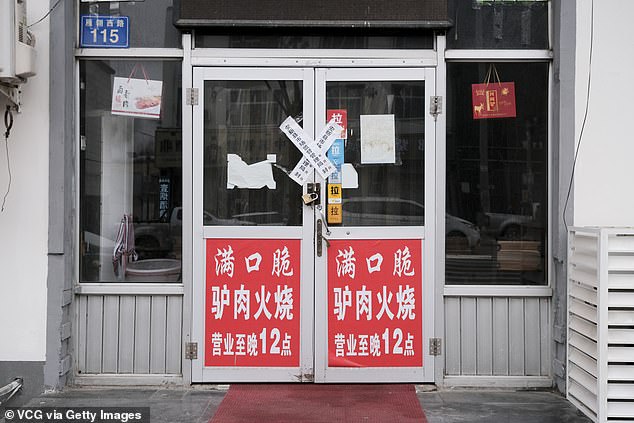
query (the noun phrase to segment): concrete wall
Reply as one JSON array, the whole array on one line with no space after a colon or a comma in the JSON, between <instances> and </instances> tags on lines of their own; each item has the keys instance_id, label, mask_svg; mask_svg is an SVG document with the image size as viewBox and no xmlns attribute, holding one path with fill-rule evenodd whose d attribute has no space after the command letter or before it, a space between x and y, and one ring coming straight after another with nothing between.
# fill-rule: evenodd
<instances>
[{"instance_id":1,"label":"concrete wall","mask_svg":"<svg viewBox=\"0 0 634 423\"><path fill-rule=\"evenodd\" d=\"M47 357L48 313L48 301L47 278L48 273L49 187L49 110L49 62L50 17L30 29L36 35L36 63L37 75L22 86L23 97L21 113L13 113L14 123L8 139L9 154L7 159L4 135L5 129L4 120L0 118L0 202L7 191L9 179L6 161L10 164L12 179L4 210L0 212L0 307L3 320L0 329L0 387L20 376L24 382L23 388L7 405L19 406L44 390L44 370ZM47 14L51 5L47 0L29 0L27 6L27 23L33 23ZM0 95L0 116L4 116L8 101Z\"/></svg>"},{"instance_id":2,"label":"concrete wall","mask_svg":"<svg viewBox=\"0 0 634 423\"><path fill-rule=\"evenodd\" d=\"M3 322L0 326L0 362L21 361L44 361L46 347L47 294L48 191L49 123L49 27L47 19L32 28L37 40L37 75L31 78L23 87L23 108L20 114L14 113L14 123L8 141L9 157L7 158L4 137L5 128L4 121L0 121L0 202L6 192L9 182L7 159L10 164L12 179L4 210L0 212L0 306ZM45 15L49 9L49 1L31 0L28 4L28 23L33 22ZM0 96L0 111L3 117L6 108L6 99ZM0 385L4 385L4 380L0 379Z\"/></svg>"},{"instance_id":3,"label":"concrete wall","mask_svg":"<svg viewBox=\"0 0 634 423\"><path fill-rule=\"evenodd\" d=\"M630 0L594 0L594 21L590 92L588 114L579 152L574 181L574 225L634 226L634 196L631 191L634 178L634 137L632 133L634 86L632 82L632 70L634 66L634 52L632 45L634 30L631 19L634 14L634 3ZM578 0L577 17L576 76L576 142L579 138L586 105L591 31L592 0Z\"/></svg>"}]
</instances>

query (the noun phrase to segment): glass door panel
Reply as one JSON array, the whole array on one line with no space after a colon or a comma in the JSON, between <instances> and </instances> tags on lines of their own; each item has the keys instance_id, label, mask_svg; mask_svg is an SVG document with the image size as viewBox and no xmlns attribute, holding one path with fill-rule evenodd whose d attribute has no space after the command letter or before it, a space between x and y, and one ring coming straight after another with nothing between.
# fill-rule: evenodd
<instances>
[{"instance_id":1,"label":"glass door panel","mask_svg":"<svg viewBox=\"0 0 634 423\"><path fill-rule=\"evenodd\" d=\"M232 225L243 226L257 225L298 226L302 224L301 187L286 176L286 169L292 169L302 156L298 149L293 146L279 129L280 124L287 116L301 116L303 109L303 80L267 80L245 81L226 80L222 81L204 81L204 113L206 118L204 130L203 225Z\"/></svg>"},{"instance_id":2,"label":"glass door panel","mask_svg":"<svg viewBox=\"0 0 634 423\"><path fill-rule=\"evenodd\" d=\"M249 68L195 68L193 85L198 88L201 105L194 107L194 229L194 299L193 340L199 344L198 359L192 361L192 379L199 382L244 381L305 381L313 373L313 276L314 272L313 245L313 211L302 203L303 187L292 181L287 174L303 156L278 128L289 115L300 119L304 131L313 135L314 75L313 69Z\"/></svg>"},{"instance_id":3,"label":"glass door panel","mask_svg":"<svg viewBox=\"0 0 634 423\"><path fill-rule=\"evenodd\" d=\"M343 202L343 226L424 226L424 205L425 101L425 80L400 81L326 81L326 109L347 110L347 135L344 152L345 161L358 177L356 183L345 184ZM383 148L370 148L367 141L363 143L363 131L379 131L382 124L390 131Z\"/></svg>"},{"instance_id":4,"label":"glass door panel","mask_svg":"<svg viewBox=\"0 0 634 423\"><path fill-rule=\"evenodd\" d=\"M321 69L316 71L316 126L334 114L344 116L343 157L333 152L330 156L341 162L341 173L330 177L324 193L327 246L322 255L316 254L315 290L316 294L315 315L315 381L322 382L412 382L433 381L433 358L426 347L433 332L433 232L435 216L434 192L435 124L429 113L429 96L434 95L434 70L422 69Z\"/></svg>"}]
</instances>

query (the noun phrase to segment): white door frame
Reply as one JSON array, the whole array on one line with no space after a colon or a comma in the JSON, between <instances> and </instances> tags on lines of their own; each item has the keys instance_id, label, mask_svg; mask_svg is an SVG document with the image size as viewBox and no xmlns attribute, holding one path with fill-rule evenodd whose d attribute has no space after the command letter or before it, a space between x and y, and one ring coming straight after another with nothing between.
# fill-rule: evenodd
<instances>
[{"instance_id":1,"label":"white door frame","mask_svg":"<svg viewBox=\"0 0 634 423\"><path fill-rule=\"evenodd\" d=\"M203 226L203 196L204 82L210 80L303 80L303 104L304 116L303 129L313 137L314 129L314 72L312 68L193 68L193 87L198 89L200 102L193 110L193 243L193 296L192 341L199 344L198 358L192 361L192 382L242 382L259 381L282 382L301 381L304 374L312 374L313 360L313 297L312 280L314 271L313 244L314 219L311 207L303 207L303 225L294 227L238 226ZM300 304L296 310L300 315L300 367L204 367L205 333L204 321L205 297L200 294L205 292L205 241L210 238L301 239L301 257Z\"/></svg>"},{"instance_id":2,"label":"white door frame","mask_svg":"<svg viewBox=\"0 0 634 423\"><path fill-rule=\"evenodd\" d=\"M331 227L330 239L421 239L423 256L423 284L422 299L423 321L422 344L417 347L423 350L423 367L354 368L328 367L328 332L327 323L329 314L327 288L327 263L328 249L324 248L322 257L316 257L315 272L315 313L321 317L315 319L315 381L323 382L433 382L435 361L433 356L429 355L428 339L434 337L435 249L436 193L436 150L435 121L429 113L430 104L429 97L435 95L435 68L344 68L316 69L316 124L318 128L325 124L326 110L326 82L331 81L404 81L425 80L425 187L420 187L424 190L425 212L425 222L430 222L423 227L400 226L396 227ZM322 189L322 199L326 196L325 185Z\"/></svg>"},{"instance_id":3,"label":"white door frame","mask_svg":"<svg viewBox=\"0 0 634 423\"><path fill-rule=\"evenodd\" d=\"M244 227L202 227L202 166L203 114L204 108L201 104L191 108L193 125L192 132L193 144L191 148L193 158L192 169L192 230L193 236L191 296L192 300L191 325L192 329L189 342L197 342L199 346L199 360L192 360L192 382L227 381L288 381L309 380L314 371L313 364L324 362L324 357L318 355L314 341L320 332L325 330L325 322L315 322L313 309L316 304L325 304L324 298L314 298L312 288L305 289L313 275L320 277L315 269L313 236L315 219L312 208L304 207L303 214L304 226L293 228L274 228L258 227L257 238L294 238L306 240L302 243L302 285L301 308L303 312L300 325L302 334L300 368L204 368L204 320L196 316L204 310L204 298L199 293L204 281L204 237L255 238L254 234ZM434 272L436 267L435 236L437 206L436 201L436 149L435 122L429 114L429 97L436 92L436 71L434 67L373 68L355 69L351 60L351 69L328 69L328 80L335 80L340 76L350 81L349 72L359 75L357 80L390 80L425 79L425 111L426 118L425 149L425 221L430 223L422 228L424 240L423 253L424 281L429 281L423 294L424 323L423 336L424 370L408 368L399 369L389 368L386 373L387 377L361 376L357 369L338 369L324 380L335 382L353 381L366 382L375 381L434 382L434 367L439 365L429 353L427 342L429 338L434 336L434 309L438 313L442 311L442 304L435 304ZM227 80L302 79L304 83L304 130L313 136L315 132L314 116L325 116L325 96L325 88L313 97L315 90L315 78L310 75L314 68L286 67L282 68L268 67L275 63L267 60L265 66L256 68L226 67L205 68L192 67L192 87L199 89L200 99L204 98L204 80ZM411 228L380 228L391 237L413 238ZM325 70L318 69L317 73L325 76ZM428 61L424 65L436 65Z\"/></svg>"}]
</instances>

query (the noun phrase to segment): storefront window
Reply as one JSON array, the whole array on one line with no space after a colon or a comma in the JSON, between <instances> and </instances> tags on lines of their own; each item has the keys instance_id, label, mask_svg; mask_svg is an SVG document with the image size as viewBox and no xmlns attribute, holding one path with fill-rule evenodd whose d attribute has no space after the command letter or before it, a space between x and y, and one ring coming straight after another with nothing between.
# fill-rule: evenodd
<instances>
[{"instance_id":1,"label":"storefront window","mask_svg":"<svg viewBox=\"0 0 634 423\"><path fill-rule=\"evenodd\" d=\"M548 21L549 2L545 0L512 1L506 0L454 0L449 2L449 15L454 23L447 35L447 47L453 49L548 49Z\"/></svg>"},{"instance_id":2,"label":"storefront window","mask_svg":"<svg viewBox=\"0 0 634 423\"><path fill-rule=\"evenodd\" d=\"M448 63L446 206L446 284L461 284L546 285L548 183L548 63ZM515 102L505 101L505 105L478 101L478 94L494 97L504 90L509 96L514 86ZM469 225L479 232L476 242L458 228ZM483 90L472 85L486 81L488 74L490 80ZM486 110L498 107L496 112Z\"/></svg>"},{"instance_id":3,"label":"storefront window","mask_svg":"<svg viewBox=\"0 0 634 423\"><path fill-rule=\"evenodd\" d=\"M81 147L80 151L80 277L82 282L163 282L180 280L182 232L182 180L181 92L181 63L176 61L82 60L80 64Z\"/></svg>"},{"instance_id":4,"label":"storefront window","mask_svg":"<svg viewBox=\"0 0 634 423\"><path fill-rule=\"evenodd\" d=\"M181 34L173 24L173 0L120 1L91 1L81 0L80 7L80 16L129 17L129 47L180 48L181 44Z\"/></svg>"}]
</instances>

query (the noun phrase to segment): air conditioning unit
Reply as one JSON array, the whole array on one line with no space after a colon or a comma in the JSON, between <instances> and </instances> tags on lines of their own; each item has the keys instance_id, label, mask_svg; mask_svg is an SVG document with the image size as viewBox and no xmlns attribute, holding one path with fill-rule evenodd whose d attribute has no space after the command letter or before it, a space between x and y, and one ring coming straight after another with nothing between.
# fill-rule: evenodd
<instances>
[{"instance_id":1,"label":"air conditioning unit","mask_svg":"<svg viewBox=\"0 0 634 423\"><path fill-rule=\"evenodd\" d=\"M0 0L0 83L13 85L22 83L28 78L36 75L35 64L35 36L27 29L26 6L26 0Z\"/></svg>"}]
</instances>

